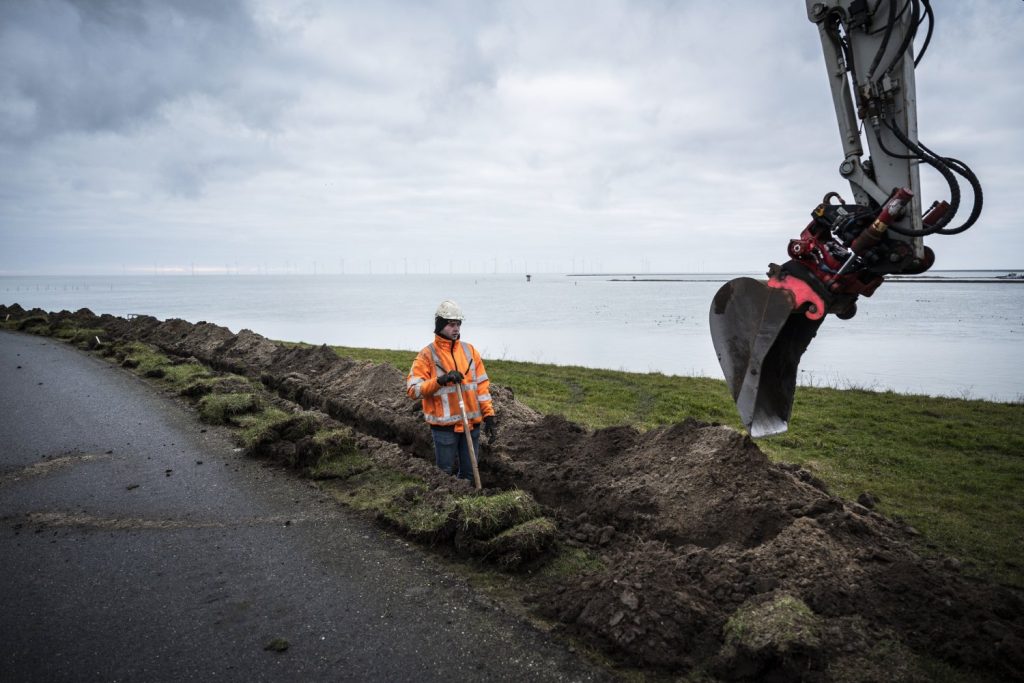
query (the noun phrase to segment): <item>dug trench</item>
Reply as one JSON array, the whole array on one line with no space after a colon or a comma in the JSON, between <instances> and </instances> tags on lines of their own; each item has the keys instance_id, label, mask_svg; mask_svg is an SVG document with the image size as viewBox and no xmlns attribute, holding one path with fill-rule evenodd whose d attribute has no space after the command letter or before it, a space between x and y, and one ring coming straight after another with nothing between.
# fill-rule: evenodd
<instances>
[{"instance_id":1,"label":"dug trench","mask_svg":"<svg viewBox=\"0 0 1024 683\"><path fill-rule=\"evenodd\" d=\"M210 396L228 397L218 404L237 425L260 402L278 412L266 425L249 424L247 448L254 456L268 458L325 481L343 501L370 467L395 472L394 486L379 488L374 510L381 522L420 542L492 565L495 570L547 577L527 582L523 601L558 632L594 647L618 667L657 677L687 675L693 680L1024 680L1024 596L1015 589L961 574L954 559L917 554L914 530L861 505L831 495L826 485L798 466L774 463L746 436L729 427L690 420L644 432L625 426L590 431L559 416L540 414L516 400L510 388L491 386L502 433L481 458L482 493L438 471L432 464L431 439L416 402L407 399L403 374L393 367L343 358L327 347L302 347L274 342L245 329L237 334L211 323L64 312L25 311L18 305L0 307L6 327L60 337L127 365L139 365L142 345L165 354L172 368L190 367L193 376L180 392L211 408ZM544 565L570 552L590 559L572 573L543 573ZM169 371L155 365L144 373L157 377ZM494 503L485 516L477 513L480 502Z\"/></svg>"}]
</instances>

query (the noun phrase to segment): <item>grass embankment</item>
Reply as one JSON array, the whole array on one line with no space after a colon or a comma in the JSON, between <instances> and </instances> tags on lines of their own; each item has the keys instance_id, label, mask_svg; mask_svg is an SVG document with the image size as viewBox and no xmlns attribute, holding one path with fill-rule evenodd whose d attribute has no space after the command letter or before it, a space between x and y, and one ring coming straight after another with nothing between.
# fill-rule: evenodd
<instances>
[{"instance_id":1,"label":"grass embankment","mask_svg":"<svg viewBox=\"0 0 1024 683\"><path fill-rule=\"evenodd\" d=\"M1024 405L855 390L800 388L797 393L790 432L758 441L761 448L775 460L799 463L829 483L834 492L850 500L870 491L884 514L901 517L922 532L921 548L938 550L961 559L971 571L1024 587ZM201 417L209 422L229 424L239 430L240 442L248 449L281 436L280 432L307 432L313 439L314 460L292 464L314 478L339 479L361 492L346 501L358 508L362 494L372 503L410 485L400 475L367 467L348 446L350 439L329 438L329 431L294 424L294 417L270 405L259 383L234 375L213 372L198 363L174 361L141 343L97 347L98 330L65 325L51 326L44 316L3 323L4 327L51 335L116 358L129 368L197 401ZM520 401L544 413L557 413L592 428L629 423L641 430L689 418L741 427L723 381L706 378L690 378L497 360L486 361L493 382L512 388ZM416 352L335 347L339 355L391 364L406 372ZM422 521L408 523L413 532Z\"/></svg>"},{"instance_id":2,"label":"grass embankment","mask_svg":"<svg viewBox=\"0 0 1024 683\"><path fill-rule=\"evenodd\" d=\"M773 460L799 463L827 482L834 493L851 500L868 491L878 500L878 511L902 518L922 533L922 550L937 550L961 559L970 571L1024 587L1024 405L857 390L800 387L796 395L790 432L759 440L759 445ZM707 378L691 378L486 359L488 374L493 382L512 388L517 399L543 413L557 413L594 429L626 423L642 430L691 418L741 427L724 382ZM392 364L407 373L416 352L334 347L343 356Z\"/></svg>"},{"instance_id":3,"label":"grass embankment","mask_svg":"<svg viewBox=\"0 0 1024 683\"><path fill-rule=\"evenodd\" d=\"M56 337L97 353L193 402L199 418L206 423L227 426L248 455L271 460L321 482L322 488L345 505L371 514L412 539L432 545L449 547L460 557L470 556L512 571L548 555L555 545L556 527L528 493L490 491L466 493L444 490L431 493L426 482L409 472L359 450L353 428L340 424L321 412L307 411L264 387L260 381L207 367L193 359L172 358L150 344L105 340L105 330L79 327L74 320L60 319L51 322L47 316L31 316L25 319L0 321L0 327ZM558 566L574 567L574 551L557 552Z\"/></svg>"}]
</instances>

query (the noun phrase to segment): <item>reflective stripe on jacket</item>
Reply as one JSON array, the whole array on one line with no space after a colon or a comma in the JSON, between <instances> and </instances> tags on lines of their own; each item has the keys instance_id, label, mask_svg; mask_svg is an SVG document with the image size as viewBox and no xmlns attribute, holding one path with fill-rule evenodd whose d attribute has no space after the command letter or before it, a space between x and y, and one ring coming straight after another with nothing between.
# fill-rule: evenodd
<instances>
[{"instance_id":1,"label":"reflective stripe on jacket","mask_svg":"<svg viewBox=\"0 0 1024 683\"><path fill-rule=\"evenodd\" d=\"M410 399L422 401L423 414L427 422L435 426L454 427L456 431L464 432L458 399L459 385L440 386L437 381L438 376L456 369L464 375L461 387L467 418L474 427L482 422L483 418L494 414L489 388L489 381L482 359L476 349L469 344L461 341L454 342L436 334L434 343L421 350L414 361L407 378L407 394Z\"/></svg>"}]
</instances>

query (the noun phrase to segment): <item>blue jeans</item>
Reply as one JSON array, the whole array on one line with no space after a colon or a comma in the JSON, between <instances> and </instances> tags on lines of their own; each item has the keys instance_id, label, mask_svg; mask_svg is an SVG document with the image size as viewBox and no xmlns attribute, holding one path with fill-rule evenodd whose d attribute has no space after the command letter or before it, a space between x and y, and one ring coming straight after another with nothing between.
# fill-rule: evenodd
<instances>
[{"instance_id":1,"label":"blue jeans","mask_svg":"<svg viewBox=\"0 0 1024 683\"><path fill-rule=\"evenodd\" d=\"M463 432L433 428L431 430L434 444L436 464L441 469L450 474L456 474L460 478L472 481L472 468L465 436ZM478 462L480 457L479 438L480 428L474 428L471 432L474 449Z\"/></svg>"}]
</instances>

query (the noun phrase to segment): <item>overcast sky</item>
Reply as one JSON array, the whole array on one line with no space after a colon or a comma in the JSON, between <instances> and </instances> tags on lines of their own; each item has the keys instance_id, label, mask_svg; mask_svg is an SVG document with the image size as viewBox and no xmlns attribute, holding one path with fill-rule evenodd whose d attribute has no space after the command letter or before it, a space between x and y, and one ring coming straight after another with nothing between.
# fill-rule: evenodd
<instances>
[{"instance_id":1,"label":"overcast sky","mask_svg":"<svg viewBox=\"0 0 1024 683\"><path fill-rule=\"evenodd\" d=\"M0 0L0 274L266 271L372 272L675 271L756 271L781 260L826 191L850 192L836 171L842 155L816 27L807 20L803 0L717 2L712 0L439 2ZM1024 3L1019 0L934 0L936 33L917 74L920 138L939 153L968 161L984 184L986 205L979 223L963 236L933 239L938 268L1024 268ZM946 197L939 179L924 171L924 202Z\"/></svg>"}]
</instances>

